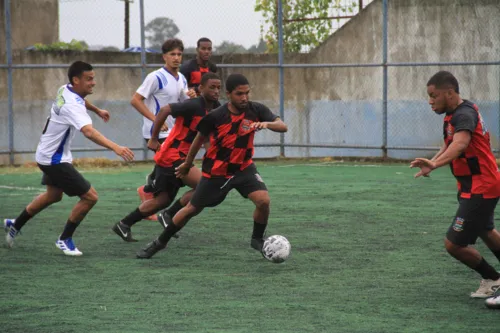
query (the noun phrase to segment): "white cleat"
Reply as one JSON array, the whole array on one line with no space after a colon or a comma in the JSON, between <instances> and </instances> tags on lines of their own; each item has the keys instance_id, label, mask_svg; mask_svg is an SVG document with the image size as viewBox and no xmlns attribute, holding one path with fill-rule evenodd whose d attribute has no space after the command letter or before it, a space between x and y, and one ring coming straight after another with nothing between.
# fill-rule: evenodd
<instances>
[{"instance_id":1,"label":"white cleat","mask_svg":"<svg viewBox=\"0 0 500 333\"><path fill-rule=\"evenodd\" d=\"M62 240L58 239L55 244L58 248L62 250L65 255L72 256L81 256L83 253L78 250L74 244L72 238L67 238L69 239Z\"/></svg>"},{"instance_id":2,"label":"white cleat","mask_svg":"<svg viewBox=\"0 0 500 333\"><path fill-rule=\"evenodd\" d=\"M493 296L498 289L500 289L500 279L496 280L485 279L481 279L480 286L478 290L470 294L470 297L475 298L487 298Z\"/></svg>"},{"instance_id":3,"label":"white cleat","mask_svg":"<svg viewBox=\"0 0 500 333\"><path fill-rule=\"evenodd\" d=\"M14 240L17 235L19 232L14 227L15 220L13 219L4 219L4 229L6 233L6 241L7 247L12 248L14 244Z\"/></svg>"}]
</instances>

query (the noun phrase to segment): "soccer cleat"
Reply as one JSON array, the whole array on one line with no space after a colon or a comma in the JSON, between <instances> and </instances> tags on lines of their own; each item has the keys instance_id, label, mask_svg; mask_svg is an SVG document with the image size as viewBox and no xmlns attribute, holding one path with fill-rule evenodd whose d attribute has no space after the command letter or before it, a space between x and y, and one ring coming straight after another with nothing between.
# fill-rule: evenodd
<instances>
[{"instance_id":1,"label":"soccer cleat","mask_svg":"<svg viewBox=\"0 0 500 333\"><path fill-rule=\"evenodd\" d=\"M155 254L166 247L166 245L161 243L158 239L155 240L149 243L142 249L138 251L136 255L138 259L149 259Z\"/></svg>"},{"instance_id":2,"label":"soccer cleat","mask_svg":"<svg viewBox=\"0 0 500 333\"><path fill-rule=\"evenodd\" d=\"M112 229L117 235L121 237L124 241L129 242L137 242L137 240L132 237L131 228L122 224L123 223L119 222L113 226Z\"/></svg>"},{"instance_id":3,"label":"soccer cleat","mask_svg":"<svg viewBox=\"0 0 500 333\"><path fill-rule=\"evenodd\" d=\"M63 240L59 239L58 239L55 244L58 248L62 250L65 255L72 256L81 256L83 253L77 249L73 242L72 238L68 238Z\"/></svg>"},{"instance_id":4,"label":"soccer cleat","mask_svg":"<svg viewBox=\"0 0 500 333\"><path fill-rule=\"evenodd\" d=\"M144 187L146 187L144 185L137 188L137 192L141 201L141 203L150 200L154 198L154 197L153 193L149 193L144 191ZM149 216L144 218L146 220L157 221L157 217L154 215Z\"/></svg>"},{"instance_id":5,"label":"soccer cleat","mask_svg":"<svg viewBox=\"0 0 500 333\"><path fill-rule=\"evenodd\" d=\"M498 290L493 296L486 299L485 302L486 307L487 307L491 309L500 309L500 290Z\"/></svg>"},{"instance_id":6,"label":"soccer cleat","mask_svg":"<svg viewBox=\"0 0 500 333\"><path fill-rule=\"evenodd\" d=\"M164 211L159 212L157 215L157 220L164 229L166 229L168 225L168 224L173 223L172 218L165 209ZM171 237L178 238L179 238L178 232Z\"/></svg>"},{"instance_id":7,"label":"soccer cleat","mask_svg":"<svg viewBox=\"0 0 500 333\"><path fill-rule=\"evenodd\" d=\"M485 279L481 279L480 286L477 291L474 292L470 294L470 297L475 298L487 298L493 296L498 289L500 289L500 279L496 280Z\"/></svg>"},{"instance_id":8,"label":"soccer cleat","mask_svg":"<svg viewBox=\"0 0 500 333\"><path fill-rule=\"evenodd\" d=\"M6 243L9 248L12 248L14 244L14 240L17 235L19 232L14 227L15 220L13 219L4 219L4 229L6 233Z\"/></svg>"},{"instance_id":9,"label":"soccer cleat","mask_svg":"<svg viewBox=\"0 0 500 333\"><path fill-rule=\"evenodd\" d=\"M264 243L264 239L262 238L252 238L250 244L252 248L258 251L260 251L262 252L263 245Z\"/></svg>"}]
</instances>

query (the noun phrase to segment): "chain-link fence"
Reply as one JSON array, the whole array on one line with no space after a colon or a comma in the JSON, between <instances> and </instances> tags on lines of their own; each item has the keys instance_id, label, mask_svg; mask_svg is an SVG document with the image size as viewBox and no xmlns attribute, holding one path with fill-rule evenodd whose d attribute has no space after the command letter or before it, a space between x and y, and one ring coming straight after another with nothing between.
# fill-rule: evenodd
<instances>
[{"instance_id":1,"label":"chain-link fence","mask_svg":"<svg viewBox=\"0 0 500 333\"><path fill-rule=\"evenodd\" d=\"M196 42L201 36L212 39L215 50L212 60L220 69L222 78L235 71L246 75L251 83L253 100L263 102L284 119L290 130L285 134L263 131L256 136L256 157L286 156L291 157L330 156L377 156L407 158L422 154L431 154L442 142L442 119L434 115L427 104L425 83L437 70L449 70L456 75L461 86L461 95L477 103L490 130L493 148L498 148L500 127L500 6L497 0L458 1L454 0L421 1L417 0L333 0L325 15L319 17L298 10L294 0L272 0L267 16L255 10L255 1L214 0L208 6L202 0L185 0L182 5L162 0L4 0L0 2L2 17L0 39L0 164L18 164L33 160L34 151L57 89L68 81L66 74L68 63L82 59L96 66L97 85L93 95L88 96L91 102L111 112L111 121L105 124L93 114L94 124L107 137L134 150L138 159L150 158L141 132L142 118L129 102L147 73L164 65L158 49L166 36L176 36L185 42L185 60L195 57ZM114 156L78 134L72 147L76 157ZM308 43L309 33L329 35L319 45ZM327 30L306 30L306 24L321 21ZM77 51L58 51L65 46Z\"/></svg>"}]
</instances>

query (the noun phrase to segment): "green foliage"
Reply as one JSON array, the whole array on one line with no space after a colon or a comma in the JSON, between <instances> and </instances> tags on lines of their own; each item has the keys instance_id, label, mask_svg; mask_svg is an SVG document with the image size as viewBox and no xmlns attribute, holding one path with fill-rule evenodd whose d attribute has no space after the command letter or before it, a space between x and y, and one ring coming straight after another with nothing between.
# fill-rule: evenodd
<instances>
[{"instance_id":1,"label":"green foliage","mask_svg":"<svg viewBox=\"0 0 500 333\"><path fill-rule=\"evenodd\" d=\"M285 52L300 52L304 47L313 48L317 46L327 38L332 32L332 19L318 19L320 20L298 21L284 23L283 30L283 41ZM358 6L354 0L347 6L341 4L341 0L282 0L283 20L288 20L308 18L325 18L333 15L329 13L352 14L354 9ZM278 52L278 29L277 0L256 0L256 4L254 8L256 12L261 12L264 18L264 23L261 27L261 32L266 43L268 52ZM264 26L269 26L266 32Z\"/></svg>"},{"instance_id":2,"label":"green foliage","mask_svg":"<svg viewBox=\"0 0 500 333\"><path fill-rule=\"evenodd\" d=\"M215 47L215 54L224 54L243 53L248 53L245 47L239 44L227 41L223 41L221 44Z\"/></svg>"},{"instance_id":3,"label":"green foliage","mask_svg":"<svg viewBox=\"0 0 500 333\"><path fill-rule=\"evenodd\" d=\"M51 44L47 44L37 43L33 45L35 51L41 51L46 52L63 51L67 50L78 51L84 51L88 50L88 44L84 41L80 41L73 39L69 43L60 41Z\"/></svg>"},{"instance_id":4,"label":"green foliage","mask_svg":"<svg viewBox=\"0 0 500 333\"><path fill-rule=\"evenodd\" d=\"M145 26L146 38L151 48L160 49L162 45L166 40L170 38L174 38L179 33L179 29L172 19L165 17L157 17L151 21Z\"/></svg>"}]
</instances>

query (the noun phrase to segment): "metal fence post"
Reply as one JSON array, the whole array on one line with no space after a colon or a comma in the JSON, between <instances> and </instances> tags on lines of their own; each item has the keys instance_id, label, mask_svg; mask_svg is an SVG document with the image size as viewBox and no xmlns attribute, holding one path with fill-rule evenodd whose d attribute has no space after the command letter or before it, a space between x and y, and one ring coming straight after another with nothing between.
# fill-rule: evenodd
<instances>
[{"instance_id":1,"label":"metal fence post","mask_svg":"<svg viewBox=\"0 0 500 333\"><path fill-rule=\"evenodd\" d=\"M145 37L145 33L144 10L144 0L140 0L139 2L140 8L140 30L141 36L140 34L141 42L141 82L143 82L147 74L146 66L147 64L146 56ZM148 152L147 143L143 143L143 160L147 160L147 156Z\"/></svg>"},{"instance_id":2,"label":"metal fence post","mask_svg":"<svg viewBox=\"0 0 500 333\"><path fill-rule=\"evenodd\" d=\"M283 37L283 15L282 0L278 0L278 42L279 50L278 54L279 76L279 111L280 117L284 122L284 66L283 68L284 60ZM285 148L284 133L280 133L280 156L285 157Z\"/></svg>"},{"instance_id":3,"label":"metal fence post","mask_svg":"<svg viewBox=\"0 0 500 333\"><path fill-rule=\"evenodd\" d=\"M388 0L383 0L383 52L382 56L383 58L382 62L383 68L383 140L382 149L384 158L387 158L388 132L388 93L388 64L387 66L388 58Z\"/></svg>"},{"instance_id":4,"label":"metal fence post","mask_svg":"<svg viewBox=\"0 0 500 333\"><path fill-rule=\"evenodd\" d=\"M11 23L10 0L5 0L4 5L5 24L6 38L6 49L7 71L7 78L8 100L8 117L9 139L9 157L10 165L14 165L14 124L13 101L13 75L12 60L12 56L11 41L12 43Z\"/></svg>"}]
</instances>

